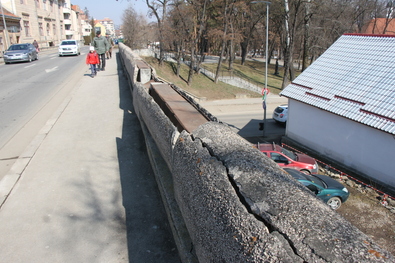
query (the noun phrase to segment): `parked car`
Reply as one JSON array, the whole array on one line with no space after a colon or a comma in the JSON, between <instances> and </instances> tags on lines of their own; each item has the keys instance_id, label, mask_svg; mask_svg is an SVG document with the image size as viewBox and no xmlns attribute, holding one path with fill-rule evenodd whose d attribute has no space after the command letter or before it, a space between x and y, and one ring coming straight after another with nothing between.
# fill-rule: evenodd
<instances>
[{"instance_id":1,"label":"parked car","mask_svg":"<svg viewBox=\"0 0 395 263\"><path fill-rule=\"evenodd\" d=\"M284 170L314 193L317 197L321 199L333 209L335 210L340 208L341 204L345 202L349 198L349 193L346 187L345 187L339 182L327 176L319 174L312 175L308 175L301 172L297 170L289 168L284 168Z\"/></svg>"},{"instance_id":2,"label":"parked car","mask_svg":"<svg viewBox=\"0 0 395 263\"><path fill-rule=\"evenodd\" d=\"M281 167L289 168L293 168L298 170L307 174L318 174L318 165L315 159L305 154L297 153L288 150L276 144L264 143L259 143L254 146L274 161Z\"/></svg>"},{"instance_id":3,"label":"parked car","mask_svg":"<svg viewBox=\"0 0 395 263\"><path fill-rule=\"evenodd\" d=\"M275 121L279 123L283 123L286 124L288 116L288 105L286 104L276 107L275 109L272 116Z\"/></svg>"},{"instance_id":4,"label":"parked car","mask_svg":"<svg viewBox=\"0 0 395 263\"><path fill-rule=\"evenodd\" d=\"M25 43L23 44L14 44L9 47L5 52L3 57L5 64L8 64L12 62L19 62L26 61L30 62L33 60L37 60L38 58L38 53L33 45L29 43Z\"/></svg>"},{"instance_id":5,"label":"parked car","mask_svg":"<svg viewBox=\"0 0 395 263\"><path fill-rule=\"evenodd\" d=\"M76 55L76 56L80 55L80 46L79 41L71 39L67 39L69 40L63 40L59 46L58 51L59 56L72 55Z\"/></svg>"}]
</instances>

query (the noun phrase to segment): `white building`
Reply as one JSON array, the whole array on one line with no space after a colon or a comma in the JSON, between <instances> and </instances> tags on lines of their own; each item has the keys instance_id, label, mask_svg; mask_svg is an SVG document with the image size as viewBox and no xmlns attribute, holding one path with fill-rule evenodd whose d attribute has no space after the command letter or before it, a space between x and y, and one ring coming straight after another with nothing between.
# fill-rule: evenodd
<instances>
[{"instance_id":1,"label":"white building","mask_svg":"<svg viewBox=\"0 0 395 263\"><path fill-rule=\"evenodd\" d=\"M289 113L286 130L287 137L315 151L328 158L346 166L358 172L366 178L395 189L395 78L393 71L395 56L395 35L361 35L345 34L338 39L327 51L279 94L289 98Z\"/></svg>"}]
</instances>

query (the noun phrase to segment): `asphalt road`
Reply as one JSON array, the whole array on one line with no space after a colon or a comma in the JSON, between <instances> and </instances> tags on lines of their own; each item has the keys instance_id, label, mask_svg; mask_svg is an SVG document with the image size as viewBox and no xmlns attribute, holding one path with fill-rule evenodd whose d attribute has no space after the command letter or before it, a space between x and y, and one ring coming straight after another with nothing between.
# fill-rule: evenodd
<instances>
[{"instance_id":1,"label":"asphalt road","mask_svg":"<svg viewBox=\"0 0 395 263\"><path fill-rule=\"evenodd\" d=\"M205 108L222 122L226 124L239 135L252 143L262 142L266 141L280 143L281 137L285 135L286 126L275 122L272 118L272 113L277 106L287 103L287 98L276 96L278 95L270 95L267 99L266 122L265 131L259 130L259 123L264 123L264 111L262 107L262 102L261 98L227 100L209 101L201 102L202 106Z\"/></svg>"},{"instance_id":2,"label":"asphalt road","mask_svg":"<svg viewBox=\"0 0 395 263\"><path fill-rule=\"evenodd\" d=\"M0 63L0 97L1 101L0 106L0 181L9 170L19 156L36 135L53 113L59 106L74 87L76 82L83 73L86 67L84 59L84 55L88 48L83 46L81 56L58 57L57 49L42 51L39 55L39 59L30 63L26 62L8 64Z\"/></svg>"}]
</instances>

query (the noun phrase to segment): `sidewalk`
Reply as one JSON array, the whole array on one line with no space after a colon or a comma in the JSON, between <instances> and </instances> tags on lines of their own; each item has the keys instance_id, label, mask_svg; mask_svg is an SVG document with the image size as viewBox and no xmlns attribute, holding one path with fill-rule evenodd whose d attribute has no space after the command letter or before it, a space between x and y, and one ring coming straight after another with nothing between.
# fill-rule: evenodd
<instances>
[{"instance_id":1,"label":"sidewalk","mask_svg":"<svg viewBox=\"0 0 395 263\"><path fill-rule=\"evenodd\" d=\"M140 125L134 111L127 81L117 61L117 50L113 50L113 59L107 60L106 71L100 72L92 80L87 66L85 72L81 72L81 78L70 95L11 169L9 173L0 183L0 194L7 197L0 210L0 248L1 262L133 262L179 262L176 248L148 158Z\"/></svg>"}]
</instances>

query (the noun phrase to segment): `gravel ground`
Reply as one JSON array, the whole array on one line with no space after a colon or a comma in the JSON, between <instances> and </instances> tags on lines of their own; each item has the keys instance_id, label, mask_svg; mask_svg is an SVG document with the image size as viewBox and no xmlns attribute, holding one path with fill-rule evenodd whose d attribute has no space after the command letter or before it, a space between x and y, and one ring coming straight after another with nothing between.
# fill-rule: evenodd
<instances>
[{"instance_id":1,"label":"gravel ground","mask_svg":"<svg viewBox=\"0 0 395 263\"><path fill-rule=\"evenodd\" d=\"M342 181L342 182L350 192L350 198L336 211L340 214L352 224L374 240L379 246L388 251L393 255L395 255L395 200L388 200L389 205L385 206L382 204L383 196L370 189L354 183L353 181L346 179Z\"/></svg>"}]
</instances>

